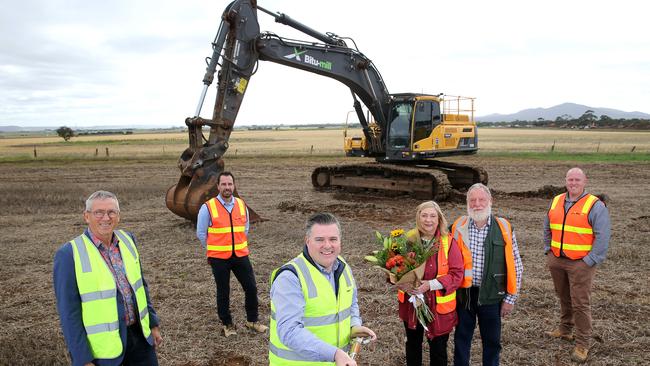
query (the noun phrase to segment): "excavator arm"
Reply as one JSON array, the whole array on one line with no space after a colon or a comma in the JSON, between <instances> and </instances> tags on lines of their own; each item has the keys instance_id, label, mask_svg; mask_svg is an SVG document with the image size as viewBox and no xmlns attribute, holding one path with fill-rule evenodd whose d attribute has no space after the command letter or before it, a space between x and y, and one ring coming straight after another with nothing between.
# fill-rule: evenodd
<instances>
[{"instance_id":1,"label":"excavator arm","mask_svg":"<svg viewBox=\"0 0 650 366\"><path fill-rule=\"evenodd\" d=\"M179 182L168 190L166 197L167 207L179 216L194 220L202 203L217 194L217 176L224 168L223 156L228 148L228 142L250 80L257 68L259 60L268 61L299 69L335 79L349 87L370 149L373 154L382 154L384 150L382 130L371 130L362 110L359 100L364 103L379 126L385 126L391 98L381 76L370 60L357 50L348 47L344 39L332 34L324 34L314 30L284 14L271 12L258 6L254 0L235 0L224 11L219 30L212 44L213 53L210 57L203 80L204 85L194 117L187 118L185 122L188 127L189 146L182 154L177 164L182 174ZM317 39L323 43L288 40L271 33L261 33L257 18L258 10L273 16L277 22L287 25ZM217 93L212 120L199 117L208 89L217 73ZM249 208L252 222L259 218L255 211ZM203 135L204 125L211 129L207 138Z\"/></svg>"}]
</instances>

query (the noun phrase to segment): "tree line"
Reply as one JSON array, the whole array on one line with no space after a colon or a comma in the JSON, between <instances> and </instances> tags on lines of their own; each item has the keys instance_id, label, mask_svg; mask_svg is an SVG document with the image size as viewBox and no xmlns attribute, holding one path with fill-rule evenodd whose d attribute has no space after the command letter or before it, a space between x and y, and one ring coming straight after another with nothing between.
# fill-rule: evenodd
<instances>
[{"instance_id":1,"label":"tree line","mask_svg":"<svg viewBox=\"0 0 650 366\"><path fill-rule=\"evenodd\" d=\"M566 114L559 116L554 120L548 120L541 118L531 121L494 122L477 122L478 127L493 127L497 126L506 127L544 127L555 128L604 129L623 129L646 130L650 130L650 120L637 118L627 119L620 119L612 118L606 115L596 116L593 110L586 110L580 117L576 118Z\"/></svg>"}]
</instances>

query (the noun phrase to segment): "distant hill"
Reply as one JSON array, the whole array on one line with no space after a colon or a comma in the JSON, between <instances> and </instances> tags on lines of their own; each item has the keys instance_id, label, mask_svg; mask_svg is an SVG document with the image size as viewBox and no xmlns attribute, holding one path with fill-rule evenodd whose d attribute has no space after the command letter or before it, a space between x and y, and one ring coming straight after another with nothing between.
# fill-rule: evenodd
<instances>
[{"instance_id":1,"label":"distant hill","mask_svg":"<svg viewBox=\"0 0 650 366\"><path fill-rule=\"evenodd\" d=\"M605 115L613 119L650 119L650 114L640 112L636 111L632 112L627 112L609 108L600 108L572 103L564 103L548 108L535 108L527 109L511 114L492 114L484 116L480 116L476 117L476 121L481 122L502 122L525 121L535 121L541 118L548 121L554 121L558 117L562 117L565 119L576 119L583 115L585 111L589 110L593 111L595 116L599 117Z\"/></svg>"},{"instance_id":2,"label":"distant hill","mask_svg":"<svg viewBox=\"0 0 650 366\"><path fill-rule=\"evenodd\" d=\"M0 126L0 132L27 132L42 131L48 129L52 130L57 128L47 127L31 127L9 126Z\"/></svg>"}]
</instances>

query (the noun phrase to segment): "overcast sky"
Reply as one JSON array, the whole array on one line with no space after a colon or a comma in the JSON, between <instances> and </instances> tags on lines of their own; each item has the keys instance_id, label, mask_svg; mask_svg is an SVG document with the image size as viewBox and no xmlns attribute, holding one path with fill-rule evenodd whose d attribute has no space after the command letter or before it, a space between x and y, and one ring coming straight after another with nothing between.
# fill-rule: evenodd
<instances>
[{"instance_id":1,"label":"overcast sky","mask_svg":"<svg viewBox=\"0 0 650 366\"><path fill-rule=\"evenodd\" d=\"M352 37L361 51L375 63L391 93L406 92L442 93L477 97L477 115L513 113L526 108L549 107L566 102L650 113L650 38L647 28L647 8L642 1L435 1L390 1L340 0L318 1L258 0L261 7L285 14L319 31ZM37 126L149 125L182 126L186 117L194 114L202 85L206 57L211 55L211 47L223 10L230 1L210 0L114 0L108 1L0 0L0 125ZM236 125L344 122L353 102L348 88L332 79L262 61L257 72L251 79ZM260 28L287 37L311 40L259 12ZM211 119L214 85L201 114Z\"/></svg>"}]
</instances>

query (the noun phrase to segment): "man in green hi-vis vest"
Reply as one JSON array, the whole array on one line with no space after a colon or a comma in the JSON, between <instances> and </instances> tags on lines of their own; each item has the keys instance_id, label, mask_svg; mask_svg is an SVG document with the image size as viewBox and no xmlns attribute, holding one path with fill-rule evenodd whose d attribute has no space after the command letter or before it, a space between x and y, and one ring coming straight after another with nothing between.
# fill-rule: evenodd
<instances>
[{"instance_id":1,"label":"man in green hi-vis vest","mask_svg":"<svg viewBox=\"0 0 650 366\"><path fill-rule=\"evenodd\" d=\"M341 251L341 236L340 225L336 217L328 213L318 213L309 218L306 225L305 246L301 254L271 274L271 309L269 355L269 365L297 365L314 364L355 366L356 362L347 354L350 340L356 337L368 337L373 341L377 338L373 331L362 325L357 300L357 287L349 266L339 255Z\"/></svg>"},{"instance_id":2,"label":"man in green hi-vis vest","mask_svg":"<svg viewBox=\"0 0 650 366\"><path fill-rule=\"evenodd\" d=\"M159 329L159 320L149 298L147 283L142 275L140 257L132 234L122 230L116 230L120 217L119 203L115 194L98 190L87 198L84 219L88 225L84 233L59 248L54 257L53 281L62 330L73 365L158 365L155 349L161 345L162 339Z\"/></svg>"}]
</instances>

